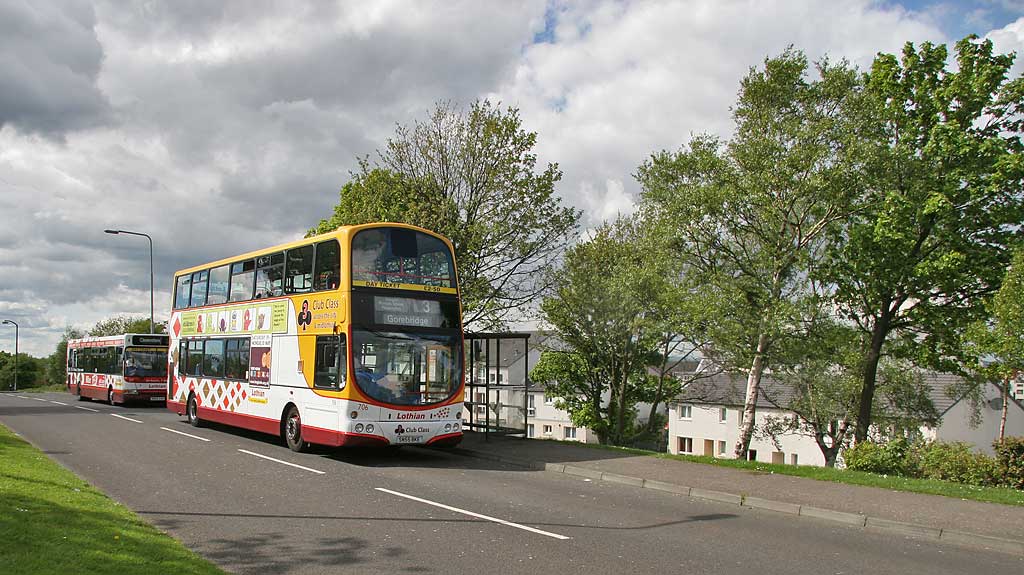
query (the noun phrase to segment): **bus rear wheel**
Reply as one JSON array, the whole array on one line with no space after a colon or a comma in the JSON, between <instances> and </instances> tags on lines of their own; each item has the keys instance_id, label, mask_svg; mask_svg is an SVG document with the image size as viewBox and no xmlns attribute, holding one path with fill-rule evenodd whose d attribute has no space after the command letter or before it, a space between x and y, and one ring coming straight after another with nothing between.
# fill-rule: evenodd
<instances>
[{"instance_id":1,"label":"bus rear wheel","mask_svg":"<svg viewBox=\"0 0 1024 575\"><path fill-rule=\"evenodd\" d=\"M192 426L197 428L202 426L202 422L198 416L198 407L196 397L193 393L189 397L186 408L186 415L188 423Z\"/></svg>"},{"instance_id":2,"label":"bus rear wheel","mask_svg":"<svg viewBox=\"0 0 1024 575\"><path fill-rule=\"evenodd\" d=\"M293 452L301 452L307 449L308 443L303 440L301 419L298 410L295 406L291 406L287 410L282 422L282 430L286 444Z\"/></svg>"}]
</instances>

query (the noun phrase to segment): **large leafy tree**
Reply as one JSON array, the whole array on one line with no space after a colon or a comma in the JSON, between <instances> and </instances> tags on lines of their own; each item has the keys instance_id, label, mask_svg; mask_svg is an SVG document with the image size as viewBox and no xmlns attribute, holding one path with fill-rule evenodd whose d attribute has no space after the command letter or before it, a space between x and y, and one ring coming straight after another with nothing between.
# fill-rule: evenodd
<instances>
[{"instance_id":1,"label":"large leafy tree","mask_svg":"<svg viewBox=\"0 0 1024 575\"><path fill-rule=\"evenodd\" d=\"M733 138L726 143L709 136L699 136L680 152L656 154L639 169L645 213L671 227L679 257L687 261L706 287L716 292L714 345L722 360L733 369L744 369L748 374L741 435L735 447L736 457L745 457L754 428L755 407L762 375L771 362L774 348L799 325L800 301L808 295L807 279L831 227L847 216L856 181L852 149L859 138L858 77L845 63L817 65L817 79L808 80L809 64L803 53L792 49L766 61L763 70L752 70L743 81L733 114L736 126Z\"/></svg>"},{"instance_id":2,"label":"large leafy tree","mask_svg":"<svg viewBox=\"0 0 1024 575\"><path fill-rule=\"evenodd\" d=\"M542 300L541 310L561 348L546 350L531 374L531 380L546 384L550 393L559 398L559 405L566 409L575 423L589 427L596 432L601 443L622 444L631 436L635 419L635 408L646 382L646 370L660 335L647 313L650 301L643 269L646 263L645 253L637 248L637 222L625 218L598 228L591 240L575 245L566 253L563 266L551 275L552 293Z\"/></svg>"},{"instance_id":3,"label":"large leafy tree","mask_svg":"<svg viewBox=\"0 0 1024 575\"><path fill-rule=\"evenodd\" d=\"M871 424L879 363L886 354L910 359L919 365L954 371L963 358L960 344L965 327L985 316L984 299L998 288L1009 259L1007 247L1022 219L1022 185L1024 178L1021 135L1024 79L1006 80L1014 56L993 54L991 42L969 37L956 44L956 70L947 70L947 47L925 43L918 47L907 43L900 58L887 54L878 55L865 82L876 130L864 134L864 174L860 205L842 232L843 241L832 255L828 278L835 283L838 310L862 332L864 360L855 435L858 441L865 439Z\"/></svg>"},{"instance_id":4,"label":"large leafy tree","mask_svg":"<svg viewBox=\"0 0 1024 575\"><path fill-rule=\"evenodd\" d=\"M592 238L569 249L562 267L553 273L551 290L540 307L558 345L547 348L530 376L533 381L545 383L550 394L559 398L559 405L568 411L576 424L594 429L603 443L628 444L660 436L664 419L658 415L660 406L693 380L711 375L713 370L697 374L678 369L684 362L700 358L708 342L709 317L708 293L687 282L691 277L685 264L670 250L660 229L636 217L623 217L598 229ZM637 427L638 403L649 403L646 427Z\"/></svg>"},{"instance_id":5,"label":"large leafy tree","mask_svg":"<svg viewBox=\"0 0 1024 575\"><path fill-rule=\"evenodd\" d=\"M340 200L331 217L321 221L310 233L321 233L345 225L379 221L396 221L418 225L447 235L455 247L466 324L478 329L499 327L512 314L525 312L544 289L546 273L576 234L580 213L563 205L553 191L562 174L555 163L539 169L534 151L537 135L524 129L516 108L501 109L484 100L464 111L440 103L427 121L400 127L373 161L362 159L359 170L341 191Z\"/></svg>"}]
</instances>

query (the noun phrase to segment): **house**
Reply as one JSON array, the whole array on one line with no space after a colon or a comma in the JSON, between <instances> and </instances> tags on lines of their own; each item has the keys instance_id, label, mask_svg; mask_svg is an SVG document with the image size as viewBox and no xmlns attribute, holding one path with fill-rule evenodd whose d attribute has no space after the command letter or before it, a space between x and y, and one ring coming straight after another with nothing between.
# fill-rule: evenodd
<instances>
[{"instance_id":1,"label":"house","mask_svg":"<svg viewBox=\"0 0 1024 575\"><path fill-rule=\"evenodd\" d=\"M669 453L733 458L735 444L739 438L746 383L746 375L723 373L699 380L669 404ZM924 380L930 391L929 396L940 417L938 425L921 428L921 435L928 440L961 441L972 444L977 450L992 455L992 441L997 437L1002 405L999 386L984 383L979 407L980 423L971 425L972 404L964 395L950 396L949 392L958 377L949 374L927 373ZM784 407L791 399L784 387L766 375L762 380L762 392L758 398L755 419L755 434L751 441L748 459L763 462L823 466L826 461L813 437L799 432L788 432L771 438L757 432L769 418L794 418L795 414ZM1024 404L1012 399L1007 412L1006 436L1024 436ZM770 396L763 392L771 389Z\"/></svg>"},{"instance_id":2,"label":"house","mask_svg":"<svg viewBox=\"0 0 1024 575\"><path fill-rule=\"evenodd\" d=\"M925 379L932 389L932 400L941 417L941 423L935 428L922 428L922 434L926 439L950 442L954 441L965 442L975 446L976 450L994 456L992 444L997 437L1002 413L1002 394L998 384L983 384L978 410L980 418L976 425L972 425L971 419L974 407L968 399L963 396L951 398L945 391L958 381L957 376L946 374L931 374ZM1005 436L1024 436L1024 404L1011 394L1008 406L1005 432Z\"/></svg>"},{"instance_id":3,"label":"house","mask_svg":"<svg viewBox=\"0 0 1024 575\"><path fill-rule=\"evenodd\" d=\"M740 435L746 383L746 375L719 373L696 381L687 387L679 397L668 404L668 452L675 454L687 454L731 458ZM824 466L825 460L813 437L797 433L787 433L777 437L778 446L770 439L755 435L751 440L748 459L764 462ZM768 418L795 417L791 411L778 407L788 401L789 397L773 397L771 402L762 392L758 398L754 425L763 427Z\"/></svg>"}]
</instances>

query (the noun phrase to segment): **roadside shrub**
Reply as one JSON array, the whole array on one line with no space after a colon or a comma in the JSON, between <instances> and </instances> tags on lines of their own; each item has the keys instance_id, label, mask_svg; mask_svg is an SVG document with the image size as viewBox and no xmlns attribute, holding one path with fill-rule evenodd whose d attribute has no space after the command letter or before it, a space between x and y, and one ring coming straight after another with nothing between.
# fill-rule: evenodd
<instances>
[{"instance_id":1,"label":"roadside shrub","mask_svg":"<svg viewBox=\"0 0 1024 575\"><path fill-rule=\"evenodd\" d=\"M996 453L996 464L999 483L1008 487L1024 490L1024 437L1006 437L1000 442L995 442L993 446Z\"/></svg>"},{"instance_id":2,"label":"roadside shrub","mask_svg":"<svg viewBox=\"0 0 1024 575\"><path fill-rule=\"evenodd\" d=\"M997 485L998 470L996 460L984 454L973 451L971 445L963 442L945 442L937 441L919 444L916 449L920 476L932 479L937 479L978 486Z\"/></svg>"},{"instance_id":3,"label":"roadside shrub","mask_svg":"<svg viewBox=\"0 0 1024 575\"><path fill-rule=\"evenodd\" d=\"M848 469L888 475L906 475L908 471L907 466L907 455L910 446L907 440L900 438L881 444L868 441L860 442L852 448L845 450L843 455L845 463Z\"/></svg>"}]
</instances>

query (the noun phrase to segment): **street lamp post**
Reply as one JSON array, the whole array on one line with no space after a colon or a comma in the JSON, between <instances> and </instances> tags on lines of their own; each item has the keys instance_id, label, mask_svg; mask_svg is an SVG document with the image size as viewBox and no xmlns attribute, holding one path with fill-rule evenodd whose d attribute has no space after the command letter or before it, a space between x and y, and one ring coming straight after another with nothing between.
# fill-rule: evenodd
<instances>
[{"instance_id":1,"label":"street lamp post","mask_svg":"<svg viewBox=\"0 0 1024 575\"><path fill-rule=\"evenodd\" d=\"M154 303L154 283L153 260L153 246L151 237L144 233L121 230L106 229L104 232L110 234L124 234L140 236L147 238L149 240L150 256L150 270L151 274L150 291L151 299L150 328L150 334L155 333L154 328Z\"/></svg>"},{"instance_id":2,"label":"street lamp post","mask_svg":"<svg viewBox=\"0 0 1024 575\"><path fill-rule=\"evenodd\" d=\"M5 324L10 324L15 326L16 333L15 342L14 369L14 381L13 390L17 391L18 360L19 348L18 350L19 340L19 327L17 323L11 320L4 320L0 323Z\"/></svg>"}]
</instances>

